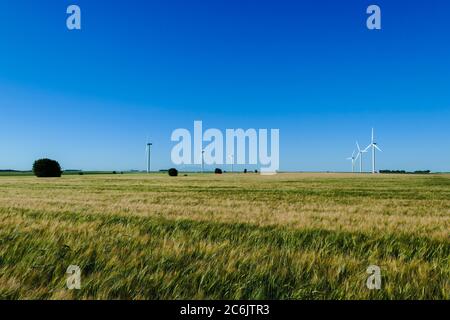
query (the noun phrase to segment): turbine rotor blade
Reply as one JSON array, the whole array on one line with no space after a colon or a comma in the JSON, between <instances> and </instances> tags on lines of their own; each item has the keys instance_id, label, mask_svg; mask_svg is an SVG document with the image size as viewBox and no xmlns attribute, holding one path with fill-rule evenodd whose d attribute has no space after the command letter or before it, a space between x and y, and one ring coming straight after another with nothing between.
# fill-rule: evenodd
<instances>
[{"instance_id":1,"label":"turbine rotor blade","mask_svg":"<svg viewBox=\"0 0 450 320\"><path fill-rule=\"evenodd\" d=\"M383 151L375 144L374 143L374 147L380 151L381 152Z\"/></svg>"}]
</instances>

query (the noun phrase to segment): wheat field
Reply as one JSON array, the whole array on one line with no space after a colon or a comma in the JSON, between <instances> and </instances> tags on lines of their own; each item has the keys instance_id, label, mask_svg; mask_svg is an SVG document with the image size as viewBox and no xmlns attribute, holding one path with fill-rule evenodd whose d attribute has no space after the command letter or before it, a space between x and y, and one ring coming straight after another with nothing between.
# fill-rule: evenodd
<instances>
[{"instance_id":1,"label":"wheat field","mask_svg":"<svg viewBox=\"0 0 450 320\"><path fill-rule=\"evenodd\" d=\"M190 174L172 177L162 174L87 175L45 179L23 176L0 176L0 299L450 299L450 175L381 175L288 173L271 176L252 174ZM377 265L381 268L382 285L380 290L369 290L366 286L368 265ZM67 269L70 264L81 268L81 289L66 289Z\"/></svg>"}]
</instances>

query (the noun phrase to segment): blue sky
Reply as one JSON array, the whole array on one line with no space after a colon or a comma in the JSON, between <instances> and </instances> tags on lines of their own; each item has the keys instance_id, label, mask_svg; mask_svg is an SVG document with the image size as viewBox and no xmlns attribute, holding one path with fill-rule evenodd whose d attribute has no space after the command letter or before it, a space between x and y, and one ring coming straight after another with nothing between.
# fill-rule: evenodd
<instances>
[{"instance_id":1,"label":"blue sky","mask_svg":"<svg viewBox=\"0 0 450 320\"><path fill-rule=\"evenodd\" d=\"M377 140L383 152L378 155L378 169L430 169L436 171L450 171L450 22L450 3L446 1L380 1L348 0L344 1L184 0L138 1L74 0L0 1L0 168L29 169L36 158L44 157L57 158L65 169L106 170L145 169L145 144L148 136L153 143L153 169L170 168L171 132L178 128L192 129L194 120L202 120L204 128L280 128L280 169L300 171L349 171L350 163L344 159L352 153L356 139L366 146L369 142L371 126L375 127ZM66 9L69 4L78 4L82 11L82 31L69 31L66 27ZM371 31L366 28L366 7L371 4L380 5L382 12L382 31Z\"/></svg>"}]
</instances>

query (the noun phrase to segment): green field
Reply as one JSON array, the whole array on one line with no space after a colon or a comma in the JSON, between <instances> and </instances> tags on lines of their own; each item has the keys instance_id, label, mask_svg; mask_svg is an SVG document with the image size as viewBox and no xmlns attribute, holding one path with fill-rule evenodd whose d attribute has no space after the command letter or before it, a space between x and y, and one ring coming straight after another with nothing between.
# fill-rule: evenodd
<instances>
[{"instance_id":1,"label":"green field","mask_svg":"<svg viewBox=\"0 0 450 320\"><path fill-rule=\"evenodd\" d=\"M75 175L54 179L40 179L28 176L0 176L0 299L326 299L450 299L450 175L279 174L275 176L262 176L255 174L193 174L172 178L162 174L126 174L122 175ZM79 265L82 271L80 290L66 290L66 270L69 265ZM370 291L366 286L368 265L379 265L382 275L382 289Z\"/></svg>"}]
</instances>

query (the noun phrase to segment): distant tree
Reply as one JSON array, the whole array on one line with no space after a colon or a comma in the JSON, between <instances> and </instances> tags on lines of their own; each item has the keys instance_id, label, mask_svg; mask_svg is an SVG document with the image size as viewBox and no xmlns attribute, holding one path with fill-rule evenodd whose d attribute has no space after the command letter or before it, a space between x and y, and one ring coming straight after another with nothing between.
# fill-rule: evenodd
<instances>
[{"instance_id":1,"label":"distant tree","mask_svg":"<svg viewBox=\"0 0 450 320\"><path fill-rule=\"evenodd\" d=\"M256 173L258 173L258 170L253 171Z\"/></svg>"},{"instance_id":2,"label":"distant tree","mask_svg":"<svg viewBox=\"0 0 450 320\"><path fill-rule=\"evenodd\" d=\"M216 168L215 170L215 174L222 174L222 170L220 168Z\"/></svg>"},{"instance_id":3,"label":"distant tree","mask_svg":"<svg viewBox=\"0 0 450 320\"><path fill-rule=\"evenodd\" d=\"M35 161L32 169L34 174L38 177L61 177L62 171L60 166L58 162L50 159L44 158L45 159L40 159Z\"/></svg>"},{"instance_id":4,"label":"distant tree","mask_svg":"<svg viewBox=\"0 0 450 320\"><path fill-rule=\"evenodd\" d=\"M178 174L178 170L174 168L170 168L168 171L169 176L177 176Z\"/></svg>"},{"instance_id":5,"label":"distant tree","mask_svg":"<svg viewBox=\"0 0 450 320\"><path fill-rule=\"evenodd\" d=\"M247 173L247 169L244 169L244 173Z\"/></svg>"},{"instance_id":6,"label":"distant tree","mask_svg":"<svg viewBox=\"0 0 450 320\"><path fill-rule=\"evenodd\" d=\"M117 174L117 172L115 171L113 171L113 174Z\"/></svg>"}]
</instances>

